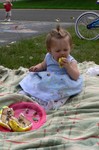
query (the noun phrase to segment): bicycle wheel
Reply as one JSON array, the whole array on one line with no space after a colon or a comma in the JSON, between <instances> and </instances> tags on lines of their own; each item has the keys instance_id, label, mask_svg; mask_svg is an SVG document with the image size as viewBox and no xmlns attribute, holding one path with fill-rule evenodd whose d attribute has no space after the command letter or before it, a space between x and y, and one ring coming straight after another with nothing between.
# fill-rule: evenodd
<instances>
[{"instance_id":1,"label":"bicycle wheel","mask_svg":"<svg viewBox=\"0 0 99 150\"><path fill-rule=\"evenodd\" d=\"M99 20L99 15L97 13L93 12L86 12L82 13L76 20L75 25L75 31L78 37L82 39L91 40L95 40L99 38L99 27L90 29L87 28L87 25L92 22L96 19L98 18Z\"/></svg>"}]
</instances>

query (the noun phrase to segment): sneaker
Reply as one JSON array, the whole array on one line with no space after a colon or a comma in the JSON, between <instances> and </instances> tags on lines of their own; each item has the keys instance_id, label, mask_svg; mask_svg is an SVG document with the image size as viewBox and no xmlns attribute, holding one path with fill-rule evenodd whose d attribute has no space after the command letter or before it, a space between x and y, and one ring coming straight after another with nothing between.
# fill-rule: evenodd
<instances>
[{"instance_id":1,"label":"sneaker","mask_svg":"<svg viewBox=\"0 0 99 150\"><path fill-rule=\"evenodd\" d=\"M7 19L4 19L4 21L7 21Z\"/></svg>"},{"instance_id":2,"label":"sneaker","mask_svg":"<svg viewBox=\"0 0 99 150\"><path fill-rule=\"evenodd\" d=\"M99 0L97 0L98 5L99 4Z\"/></svg>"},{"instance_id":3,"label":"sneaker","mask_svg":"<svg viewBox=\"0 0 99 150\"><path fill-rule=\"evenodd\" d=\"M6 21L10 22L12 20L9 19Z\"/></svg>"}]
</instances>

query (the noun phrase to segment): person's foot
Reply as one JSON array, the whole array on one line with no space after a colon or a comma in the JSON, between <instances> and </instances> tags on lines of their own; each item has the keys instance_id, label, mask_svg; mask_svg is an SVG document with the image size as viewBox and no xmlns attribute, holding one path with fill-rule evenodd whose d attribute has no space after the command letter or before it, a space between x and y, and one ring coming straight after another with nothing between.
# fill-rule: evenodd
<instances>
[{"instance_id":1,"label":"person's foot","mask_svg":"<svg viewBox=\"0 0 99 150\"><path fill-rule=\"evenodd\" d=\"M7 21L7 19L4 19L4 21Z\"/></svg>"},{"instance_id":2,"label":"person's foot","mask_svg":"<svg viewBox=\"0 0 99 150\"><path fill-rule=\"evenodd\" d=\"M9 22L12 20L10 19L6 20Z\"/></svg>"},{"instance_id":3,"label":"person's foot","mask_svg":"<svg viewBox=\"0 0 99 150\"><path fill-rule=\"evenodd\" d=\"M97 0L98 5L99 4L99 0Z\"/></svg>"}]
</instances>

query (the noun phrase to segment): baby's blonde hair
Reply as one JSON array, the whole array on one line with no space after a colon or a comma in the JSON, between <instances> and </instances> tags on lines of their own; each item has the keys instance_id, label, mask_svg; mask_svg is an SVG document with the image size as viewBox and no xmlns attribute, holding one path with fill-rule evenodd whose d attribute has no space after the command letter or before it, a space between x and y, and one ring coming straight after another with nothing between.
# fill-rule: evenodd
<instances>
[{"instance_id":1,"label":"baby's blonde hair","mask_svg":"<svg viewBox=\"0 0 99 150\"><path fill-rule=\"evenodd\" d=\"M64 29L59 26L61 25L56 25L58 26L49 33L48 34L46 38L46 45L48 52L51 46L52 38L60 39L64 38L68 36L69 38L70 47L72 47L72 38L69 32Z\"/></svg>"}]
</instances>

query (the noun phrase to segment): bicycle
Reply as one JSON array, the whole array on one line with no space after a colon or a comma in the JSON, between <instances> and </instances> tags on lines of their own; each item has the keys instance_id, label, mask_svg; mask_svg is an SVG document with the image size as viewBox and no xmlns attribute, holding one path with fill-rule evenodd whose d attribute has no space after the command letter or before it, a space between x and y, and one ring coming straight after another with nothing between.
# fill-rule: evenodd
<instances>
[{"instance_id":1,"label":"bicycle","mask_svg":"<svg viewBox=\"0 0 99 150\"><path fill-rule=\"evenodd\" d=\"M78 17L76 20L75 25L75 31L77 35L80 39L91 40L95 40L99 39L99 15L98 13L91 11L87 11L89 12L85 12L83 13L79 16Z\"/></svg>"}]
</instances>

